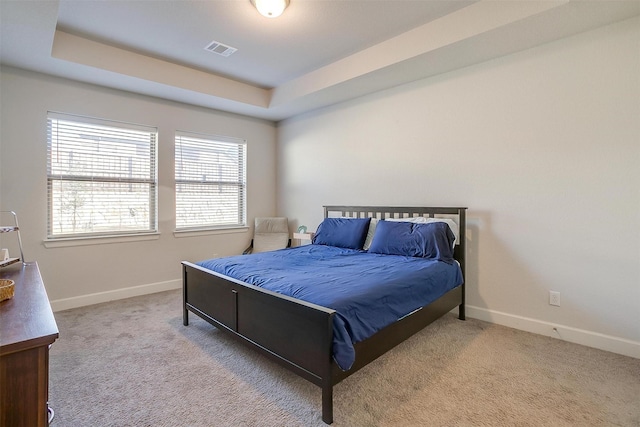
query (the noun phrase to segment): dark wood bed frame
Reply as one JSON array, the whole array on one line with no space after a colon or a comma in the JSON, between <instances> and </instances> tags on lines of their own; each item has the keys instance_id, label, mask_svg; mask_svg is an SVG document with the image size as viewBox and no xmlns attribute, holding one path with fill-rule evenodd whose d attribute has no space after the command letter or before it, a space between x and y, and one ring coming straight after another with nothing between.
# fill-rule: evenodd
<instances>
[{"instance_id":1,"label":"dark wood bed frame","mask_svg":"<svg viewBox=\"0 0 640 427\"><path fill-rule=\"evenodd\" d=\"M271 359L322 388L322 420L329 425L333 422L333 386L416 333L454 308L459 307L459 318L465 320L465 284L450 291L435 301L398 320L364 341L355 344L356 359L349 371L342 371L334 361L332 351L334 310L266 290L200 267L192 263L183 261L183 322L186 327L189 322L189 312L196 314L222 331L228 333L255 348ZM370 217L380 218L424 216L429 217L453 217L459 225L459 241L455 248L454 255L461 267L464 278L465 266L465 207L387 207L365 206L324 206L325 216Z\"/></svg>"}]
</instances>

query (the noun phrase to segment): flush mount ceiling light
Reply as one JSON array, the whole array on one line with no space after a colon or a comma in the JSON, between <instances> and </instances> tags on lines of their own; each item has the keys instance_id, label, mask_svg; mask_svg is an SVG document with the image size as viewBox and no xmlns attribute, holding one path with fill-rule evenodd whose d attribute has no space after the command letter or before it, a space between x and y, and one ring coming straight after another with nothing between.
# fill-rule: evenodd
<instances>
[{"instance_id":1,"label":"flush mount ceiling light","mask_svg":"<svg viewBox=\"0 0 640 427\"><path fill-rule=\"evenodd\" d=\"M289 4L290 0L249 0L263 16L270 18L274 18L280 16L284 11Z\"/></svg>"}]
</instances>

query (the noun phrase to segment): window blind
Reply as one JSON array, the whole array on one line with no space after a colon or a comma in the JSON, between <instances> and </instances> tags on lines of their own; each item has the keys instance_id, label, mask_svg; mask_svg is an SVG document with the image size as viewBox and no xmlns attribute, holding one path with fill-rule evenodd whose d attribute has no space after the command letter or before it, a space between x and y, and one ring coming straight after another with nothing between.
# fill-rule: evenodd
<instances>
[{"instance_id":1,"label":"window blind","mask_svg":"<svg viewBox=\"0 0 640 427\"><path fill-rule=\"evenodd\" d=\"M176 230L246 226L246 142L240 138L201 135L184 132L176 132L175 143L176 218Z\"/></svg>"},{"instance_id":2,"label":"window blind","mask_svg":"<svg viewBox=\"0 0 640 427\"><path fill-rule=\"evenodd\" d=\"M80 236L115 235L157 231L157 165L156 160L157 128L49 112L47 120L48 174L48 238Z\"/></svg>"}]
</instances>

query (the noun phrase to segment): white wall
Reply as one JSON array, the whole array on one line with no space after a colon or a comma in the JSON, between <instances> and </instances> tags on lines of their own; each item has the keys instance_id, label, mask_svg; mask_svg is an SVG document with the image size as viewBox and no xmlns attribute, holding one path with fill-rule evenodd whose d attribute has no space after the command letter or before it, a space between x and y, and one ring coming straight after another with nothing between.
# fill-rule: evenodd
<instances>
[{"instance_id":1,"label":"white wall","mask_svg":"<svg viewBox=\"0 0 640 427\"><path fill-rule=\"evenodd\" d=\"M248 222L252 225L254 216L267 216L276 214L275 125L271 122L69 81L13 68L3 67L0 74L1 112L0 154L1 194L0 208L16 211L19 215L26 260L38 260L49 296L55 308L60 309L181 286L181 260L197 261L217 254L221 256L240 253L249 243L252 233L248 230L238 233L174 237L174 131L179 130L232 136L246 139L248 146ZM47 110L157 126L159 133L158 163L159 167L159 240L56 248L45 248L42 243L46 236L47 212L46 171L46 126ZM4 234L0 243L8 246L12 236Z\"/></svg>"},{"instance_id":2,"label":"white wall","mask_svg":"<svg viewBox=\"0 0 640 427\"><path fill-rule=\"evenodd\" d=\"M469 207L467 289L470 316L640 357L640 20L636 18L485 63L402 86L281 122L278 127L278 211L300 224L315 227L322 220L322 204L405 205L460 205ZM549 289L561 292L561 307L549 306Z\"/></svg>"}]
</instances>

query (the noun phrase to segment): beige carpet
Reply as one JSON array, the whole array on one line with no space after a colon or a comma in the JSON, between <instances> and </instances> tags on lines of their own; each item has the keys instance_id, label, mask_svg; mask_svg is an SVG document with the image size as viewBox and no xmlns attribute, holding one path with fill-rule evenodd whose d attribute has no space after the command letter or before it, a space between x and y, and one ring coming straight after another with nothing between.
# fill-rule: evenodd
<instances>
[{"instance_id":1,"label":"beige carpet","mask_svg":"<svg viewBox=\"0 0 640 427\"><path fill-rule=\"evenodd\" d=\"M50 403L56 414L51 427L150 426L321 426L321 390L224 335L192 314L189 327L182 326L181 294L178 290L55 313L61 336L52 347L50 357ZM334 388L334 426L640 426L640 360L622 356L471 319L464 322L447 315Z\"/></svg>"}]
</instances>

